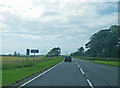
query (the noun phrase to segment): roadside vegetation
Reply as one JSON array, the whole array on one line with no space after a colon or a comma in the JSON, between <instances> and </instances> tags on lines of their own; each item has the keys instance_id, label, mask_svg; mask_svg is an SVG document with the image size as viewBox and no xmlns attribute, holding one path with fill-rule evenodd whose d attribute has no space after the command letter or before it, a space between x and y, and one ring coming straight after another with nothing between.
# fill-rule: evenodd
<instances>
[{"instance_id":1,"label":"roadside vegetation","mask_svg":"<svg viewBox=\"0 0 120 88\"><path fill-rule=\"evenodd\" d=\"M104 64L116 66L120 66L119 62L120 64L120 25L116 26L118 25L112 25L111 27L107 29L103 29L95 33L90 37L90 41L89 42L85 44L85 49L82 47L78 48L78 50L77 51L70 54L71 56L80 58L81 59L94 62Z\"/></svg>"},{"instance_id":2,"label":"roadside vegetation","mask_svg":"<svg viewBox=\"0 0 120 88\"><path fill-rule=\"evenodd\" d=\"M75 58L84 60L97 63L108 65L116 66L120 66L120 60L119 62L117 58L107 58L93 57L73 57Z\"/></svg>"},{"instance_id":3,"label":"roadside vegetation","mask_svg":"<svg viewBox=\"0 0 120 88\"><path fill-rule=\"evenodd\" d=\"M2 67L3 71L2 69L2 80L3 78L2 82L2 86L10 86L15 83L29 76L38 72L43 71L46 69L47 69L56 64L62 61L63 59L63 57L44 57L46 56L38 57L36 59L36 63L32 63L34 62L34 58L30 58L29 61L26 62L26 59L23 57L13 57L3 56L2 59L2 65L3 63Z\"/></svg>"}]
</instances>

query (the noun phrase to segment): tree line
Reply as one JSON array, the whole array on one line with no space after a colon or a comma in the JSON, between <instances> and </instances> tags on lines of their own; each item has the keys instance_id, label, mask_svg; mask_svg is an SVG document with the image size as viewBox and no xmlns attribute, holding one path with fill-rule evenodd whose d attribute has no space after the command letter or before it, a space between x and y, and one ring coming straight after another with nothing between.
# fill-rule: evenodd
<instances>
[{"instance_id":1,"label":"tree line","mask_svg":"<svg viewBox=\"0 0 120 88\"><path fill-rule=\"evenodd\" d=\"M86 50L82 47L80 47L77 51L70 54L72 56L81 56L96 57L104 57L115 58L119 58L120 56L120 24L119 26L115 25L111 26L110 28L98 31L99 32L95 33L90 37L90 41L86 44L85 45Z\"/></svg>"},{"instance_id":2,"label":"tree line","mask_svg":"<svg viewBox=\"0 0 120 88\"><path fill-rule=\"evenodd\" d=\"M60 47L56 47L52 49L45 55L48 56L59 56L61 53L61 51Z\"/></svg>"}]
</instances>

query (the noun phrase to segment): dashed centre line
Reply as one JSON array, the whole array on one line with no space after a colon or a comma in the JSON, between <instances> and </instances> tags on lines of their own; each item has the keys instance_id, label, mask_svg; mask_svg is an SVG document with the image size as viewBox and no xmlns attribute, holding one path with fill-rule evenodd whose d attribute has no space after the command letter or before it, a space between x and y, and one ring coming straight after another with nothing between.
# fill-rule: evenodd
<instances>
[{"instance_id":1,"label":"dashed centre line","mask_svg":"<svg viewBox=\"0 0 120 88\"><path fill-rule=\"evenodd\" d=\"M85 73L77 62L76 63L82 73L86 78L89 85L91 88L95 88L94 87L87 77L85 75Z\"/></svg>"},{"instance_id":2,"label":"dashed centre line","mask_svg":"<svg viewBox=\"0 0 120 88\"><path fill-rule=\"evenodd\" d=\"M79 63L78 66L79 67L80 67Z\"/></svg>"},{"instance_id":3,"label":"dashed centre line","mask_svg":"<svg viewBox=\"0 0 120 88\"><path fill-rule=\"evenodd\" d=\"M83 71L81 67L80 69L83 75L85 75L84 71Z\"/></svg>"},{"instance_id":4,"label":"dashed centre line","mask_svg":"<svg viewBox=\"0 0 120 88\"><path fill-rule=\"evenodd\" d=\"M76 64L78 65L77 61Z\"/></svg>"},{"instance_id":5,"label":"dashed centre line","mask_svg":"<svg viewBox=\"0 0 120 88\"><path fill-rule=\"evenodd\" d=\"M89 80L88 78L87 81L91 88L94 88L92 84Z\"/></svg>"}]
</instances>

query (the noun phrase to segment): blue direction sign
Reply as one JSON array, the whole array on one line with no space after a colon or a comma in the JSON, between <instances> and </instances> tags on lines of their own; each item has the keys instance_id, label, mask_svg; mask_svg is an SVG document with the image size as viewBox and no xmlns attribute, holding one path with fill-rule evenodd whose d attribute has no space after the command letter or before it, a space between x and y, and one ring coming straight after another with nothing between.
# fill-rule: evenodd
<instances>
[{"instance_id":1,"label":"blue direction sign","mask_svg":"<svg viewBox=\"0 0 120 88\"><path fill-rule=\"evenodd\" d=\"M38 53L40 51L38 50L31 50L31 53Z\"/></svg>"}]
</instances>

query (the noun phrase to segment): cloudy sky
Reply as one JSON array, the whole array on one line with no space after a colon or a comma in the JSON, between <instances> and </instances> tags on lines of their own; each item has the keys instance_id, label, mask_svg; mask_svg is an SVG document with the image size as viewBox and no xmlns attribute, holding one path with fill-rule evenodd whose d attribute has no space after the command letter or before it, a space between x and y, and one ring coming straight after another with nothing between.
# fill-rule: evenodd
<instances>
[{"instance_id":1,"label":"cloudy sky","mask_svg":"<svg viewBox=\"0 0 120 88\"><path fill-rule=\"evenodd\" d=\"M23 54L24 54L26 49L28 48L32 49L36 48L40 50L40 54L46 54L51 48L59 46L62 50L62 54L65 54L66 52L70 53L76 51L79 47L84 46L88 42L91 35L98 31L102 29L108 28L112 25L118 24L118 5L117 0L95 0L98 1L93 0L89 0L89 2L86 2L86 0L0 0L0 36L2 37L2 41L0 41L0 46L2 43L2 53L5 54L13 53L15 51L19 52Z\"/></svg>"}]
</instances>

